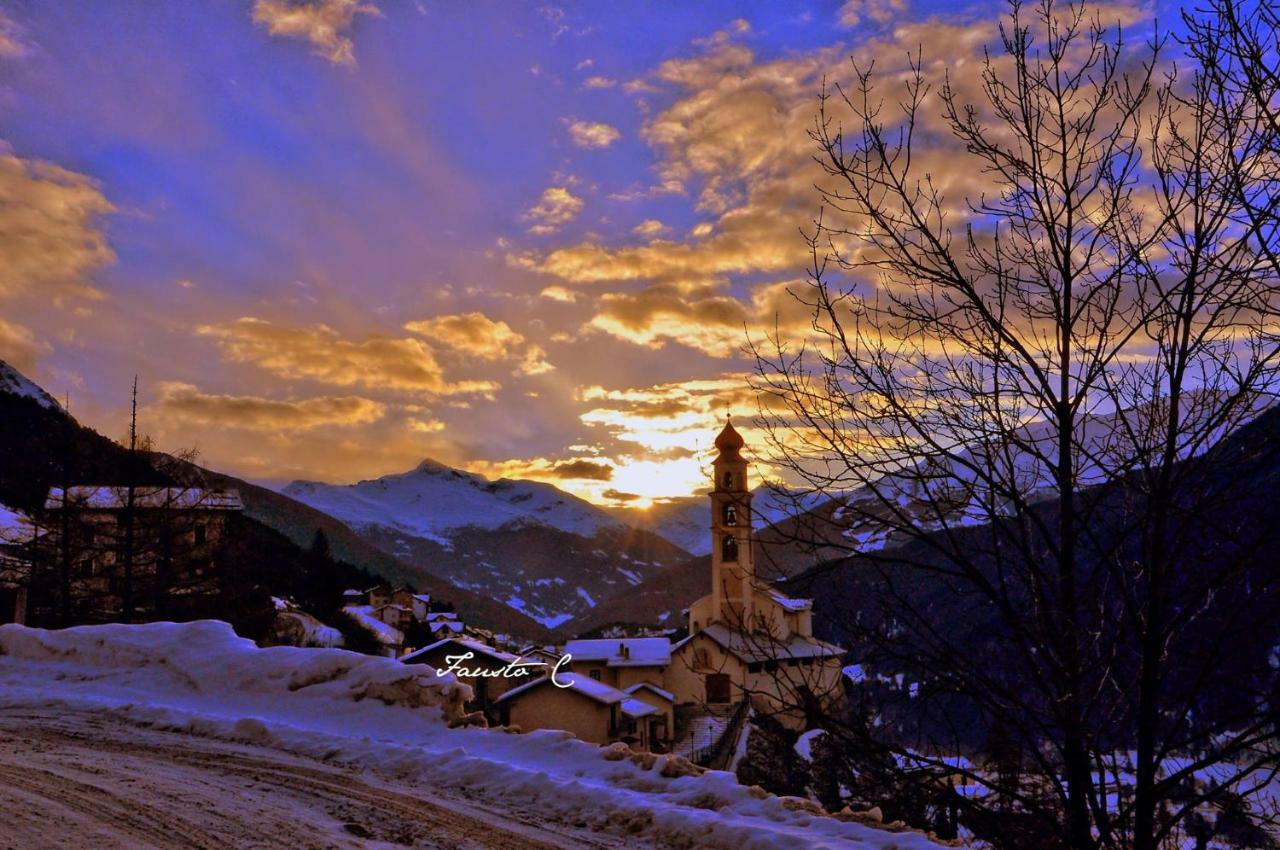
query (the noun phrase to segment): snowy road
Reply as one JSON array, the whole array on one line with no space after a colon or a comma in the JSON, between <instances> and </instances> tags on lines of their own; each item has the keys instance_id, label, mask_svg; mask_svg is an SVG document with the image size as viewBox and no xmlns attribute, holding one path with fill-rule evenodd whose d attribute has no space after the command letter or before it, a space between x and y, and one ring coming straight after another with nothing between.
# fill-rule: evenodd
<instances>
[{"instance_id":1,"label":"snowy road","mask_svg":"<svg viewBox=\"0 0 1280 850\"><path fill-rule=\"evenodd\" d=\"M239 848L262 847L333 848L397 845L419 848L569 848L618 846L600 836L582 836L544 824L512 822L510 812L500 815L459 800L447 800L417 787L368 771L356 771L270 749L139 728L93 713L51 709L0 709L0 849L75 848Z\"/></svg>"}]
</instances>

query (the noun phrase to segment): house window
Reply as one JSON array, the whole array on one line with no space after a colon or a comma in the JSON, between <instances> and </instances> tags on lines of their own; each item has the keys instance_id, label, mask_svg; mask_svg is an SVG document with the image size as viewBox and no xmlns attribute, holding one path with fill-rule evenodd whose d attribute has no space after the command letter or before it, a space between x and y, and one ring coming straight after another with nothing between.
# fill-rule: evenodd
<instances>
[{"instance_id":1,"label":"house window","mask_svg":"<svg viewBox=\"0 0 1280 850\"><path fill-rule=\"evenodd\" d=\"M706 668L710 666L710 661L709 654L705 648L699 648L695 650L694 657L694 664L695 668Z\"/></svg>"},{"instance_id":2,"label":"house window","mask_svg":"<svg viewBox=\"0 0 1280 850\"><path fill-rule=\"evenodd\" d=\"M714 704L730 703L730 678L728 674L718 673L706 675L706 702Z\"/></svg>"},{"instance_id":3,"label":"house window","mask_svg":"<svg viewBox=\"0 0 1280 850\"><path fill-rule=\"evenodd\" d=\"M727 526L736 526L738 522L736 506L731 503L725 503L723 511L723 523Z\"/></svg>"},{"instance_id":4,"label":"house window","mask_svg":"<svg viewBox=\"0 0 1280 850\"><path fill-rule=\"evenodd\" d=\"M197 546L204 546L207 541L207 535L205 526L202 524L196 524L194 527L194 544Z\"/></svg>"},{"instance_id":5,"label":"house window","mask_svg":"<svg viewBox=\"0 0 1280 850\"><path fill-rule=\"evenodd\" d=\"M729 562L738 562L738 544L736 538L731 535L724 535L722 542L722 561Z\"/></svg>"},{"instance_id":6,"label":"house window","mask_svg":"<svg viewBox=\"0 0 1280 850\"><path fill-rule=\"evenodd\" d=\"M601 679L601 673L600 669L590 670L589 675L593 680L600 681Z\"/></svg>"}]
</instances>

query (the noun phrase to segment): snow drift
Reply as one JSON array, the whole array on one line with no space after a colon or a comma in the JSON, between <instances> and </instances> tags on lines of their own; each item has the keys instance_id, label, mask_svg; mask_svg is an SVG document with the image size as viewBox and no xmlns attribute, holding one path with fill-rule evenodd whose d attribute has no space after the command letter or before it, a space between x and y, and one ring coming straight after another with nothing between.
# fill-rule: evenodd
<instances>
[{"instance_id":1,"label":"snow drift","mask_svg":"<svg viewBox=\"0 0 1280 850\"><path fill-rule=\"evenodd\" d=\"M622 836L635 842L673 848L716 847L750 850L803 847L920 850L941 846L914 832L893 832L820 814L809 801L775 797L740 785L728 772L703 772L674 757L630 753L625 747L601 748L576 740L567 733L546 730L518 736L501 730L449 727L459 719L470 689L424 665L409 665L334 649L262 648L236 636L225 623L207 621L187 624L110 625L49 631L0 625L0 707L55 706L106 713L134 724L251 743L389 774L403 782L456 791L516 817L534 810L543 819Z\"/></svg>"}]
</instances>

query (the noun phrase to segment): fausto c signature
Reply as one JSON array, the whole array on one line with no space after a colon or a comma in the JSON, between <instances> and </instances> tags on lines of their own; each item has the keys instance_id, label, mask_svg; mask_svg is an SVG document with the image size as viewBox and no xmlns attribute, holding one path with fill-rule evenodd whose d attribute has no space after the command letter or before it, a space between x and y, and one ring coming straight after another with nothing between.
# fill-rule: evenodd
<instances>
[{"instance_id":1,"label":"fausto c signature","mask_svg":"<svg viewBox=\"0 0 1280 850\"><path fill-rule=\"evenodd\" d=\"M469 651L462 654L444 656L448 666L440 673L451 673L460 677L509 678L519 678L532 675L536 668L550 667L550 677L553 684L561 688L570 688L572 684L557 677L562 668L571 661L571 655L567 654L559 658L553 666L547 662L524 662L521 655L515 658L504 667L499 669L488 669L480 667L465 667L465 663L474 659L476 653Z\"/></svg>"}]
</instances>

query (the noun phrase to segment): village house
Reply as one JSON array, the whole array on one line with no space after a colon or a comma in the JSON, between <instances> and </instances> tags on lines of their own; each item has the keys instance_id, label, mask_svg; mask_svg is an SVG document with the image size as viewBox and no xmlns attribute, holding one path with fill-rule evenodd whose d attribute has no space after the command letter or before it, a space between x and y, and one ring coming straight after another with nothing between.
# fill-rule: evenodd
<instances>
[{"instance_id":1,"label":"village house","mask_svg":"<svg viewBox=\"0 0 1280 850\"><path fill-rule=\"evenodd\" d=\"M448 637L403 656L400 661L407 664L426 664L440 671L453 670L457 679L473 688L473 698L467 705L468 710L484 712L491 722L497 722L497 716L491 711L495 700L514 688L546 675L547 669L537 660L531 662L478 641L463 637ZM462 675L461 670L471 671L475 675Z\"/></svg>"},{"instance_id":2,"label":"village house","mask_svg":"<svg viewBox=\"0 0 1280 850\"><path fill-rule=\"evenodd\" d=\"M621 690L642 682L648 682L659 685L664 681L665 672L671 661L671 644L668 638L622 638L616 639L572 640L565 643L564 654L570 657L570 669Z\"/></svg>"},{"instance_id":3,"label":"village house","mask_svg":"<svg viewBox=\"0 0 1280 850\"><path fill-rule=\"evenodd\" d=\"M431 598L429 594L418 593L406 586L401 586L391 593L391 604L398 606L408 611L414 619L421 622L425 620L430 610Z\"/></svg>"},{"instance_id":4,"label":"village house","mask_svg":"<svg viewBox=\"0 0 1280 850\"><path fill-rule=\"evenodd\" d=\"M557 729L569 731L582 740L603 744L621 741L639 749L654 749L666 721L661 711L650 703L580 673L560 672L553 678L547 675L508 691L496 700L500 724L518 727L523 733L539 729Z\"/></svg>"},{"instance_id":5,"label":"village house","mask_svg":"<svg viewBox=\"0 0 1280 850\"><path fill-rule=\"evenodd\" d=\"M244 509L237 492L192 487L118 486L52 487L44 503L40 548L48 562L66 556L72 563L71 589L79 619L113 619L123 608L124 564L129 561L134 602L138 614L147 614L161 598L212 596L218 593L215 557L223 541L229 519Z\"/></svg>"}]
</instances>

